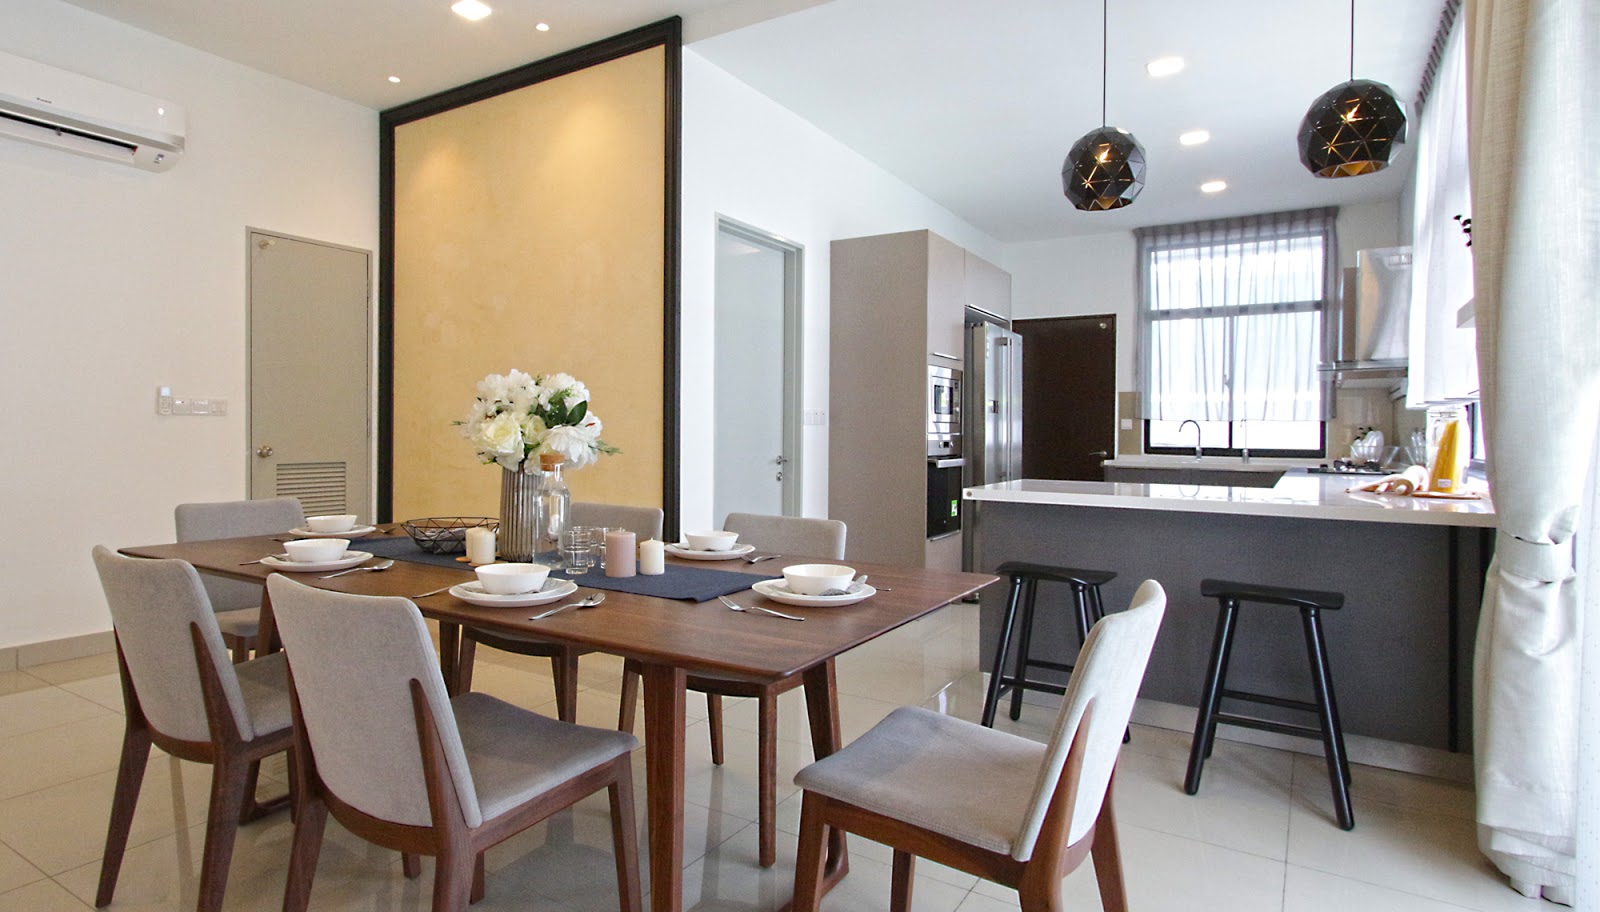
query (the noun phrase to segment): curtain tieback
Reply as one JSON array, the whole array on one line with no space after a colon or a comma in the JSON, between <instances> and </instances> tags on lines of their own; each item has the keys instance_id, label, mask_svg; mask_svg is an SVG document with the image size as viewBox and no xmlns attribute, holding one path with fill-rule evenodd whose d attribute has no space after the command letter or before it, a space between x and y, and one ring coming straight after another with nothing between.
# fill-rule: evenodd
<instances>
[{"instance_id":1,"label":"curtain tieback","mask_svg":"<svg viewBox=\"0 0 1600 912\"><path fill-rule=\"evenodd\" d=\"M1553 543L1528 542L1503 531L1497 535L1496 548L1496 559L1502 572L1541 582L1552 583L1570 579L1574 574L1572 539Z\"/></svg>"}]
</instances>

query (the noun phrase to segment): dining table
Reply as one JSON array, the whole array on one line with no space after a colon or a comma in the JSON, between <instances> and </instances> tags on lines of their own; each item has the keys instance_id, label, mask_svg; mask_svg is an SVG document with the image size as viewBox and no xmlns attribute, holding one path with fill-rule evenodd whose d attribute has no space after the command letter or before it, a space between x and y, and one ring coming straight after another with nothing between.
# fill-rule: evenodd
<instances>
[{"instance_id":1,"label":"dining table","mask_svg":"<svg viewBox=\"0 0 1600 912\"><path fill-rule=\"evenodd\" d=\"M528 635L638 661L642 676L651 909L655 912L682 910L683 885L686 683L689 675L711 675L756 683L771 683L801 675L814 751L818 760L842 747L836 683L836 658L845 652L967 596L997 580L993 575L850 561L855 572L868 574L876 593L856 604L802 607L777 604L746 589L734 597L744 605L761 605L806 618L803 624L754 612L734 612L716 598L698 602L609 590L596 608L568 610L541 620L530 620L544 608L475 607L444 588L474 579L470 565L400 559L389 569L325 578L323 573L293 573L300 581L336 592L412 598L422 614L439 624L441 671L446 682L456 682L462 625ZM135 557L184 560L203 572L234 579L262 582L275 570L258 560L282 552L283 535L124 547L120 553ZM781 555L767 562L716 561L714 567L749 574L753 582L780 575L784 565L814 562L803 555ZM830 831L823 889L830 889L849 869L843 831ZM259 641L264 652L277 649L270 600L264 585ZM571 599L601 591L583 586L587 575L572 577L580 588ZM707 562L668 558L669 567L707 566Z\"/></svg>"}]
</instances>

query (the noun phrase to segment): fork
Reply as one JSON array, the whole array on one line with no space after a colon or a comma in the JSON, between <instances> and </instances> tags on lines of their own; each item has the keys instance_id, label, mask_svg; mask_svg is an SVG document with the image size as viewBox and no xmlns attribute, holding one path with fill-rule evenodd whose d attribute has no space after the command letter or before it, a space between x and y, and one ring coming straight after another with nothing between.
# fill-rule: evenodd
<instances>
[{"instance_id":1,"label":"fork","mask_svg":"<svg viewBox=\"0 0 1600 912\"><path fill-rule=\"evenodd\" d=\"M742 559L747 563L754 564L763 561L775 559L781 556L777 554L766 554L760 555L747 556Z\"/></svg>"},{"instance_id":2,"label":"fork","mask_svg":"<svg viewBox=\"0 0 1600 912\"><path fill-rule=\"evenodd\" d=\"M534 616L528 617L530 621L543 619L571 608L591 608L603 602L605 597L603 594L597 593L580 600L563 605Z\"/></svg>"},{"instance_id":3,"label":"fork","mask_svg":"<svg viewBox=\"0 0 1600 912\"><path fill-rule=\"evenodd\" d=\"M736 603L724 596L718 596L719 600L732 610L739 612L757 611L780 618L804 622L805 618L780 612L757 605L744 606Z\"/></svg>"}]
</instances>

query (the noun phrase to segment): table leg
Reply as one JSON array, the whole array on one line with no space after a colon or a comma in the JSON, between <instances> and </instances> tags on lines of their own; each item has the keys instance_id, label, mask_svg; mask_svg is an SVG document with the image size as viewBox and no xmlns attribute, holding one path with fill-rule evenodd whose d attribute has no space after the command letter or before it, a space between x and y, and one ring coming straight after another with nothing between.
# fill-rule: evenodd
<instances>
[{"instance_id":1,"label":"table leg","mask_svg":"<svg viewBox=\"0 0 1600 912\"><path fill-rule=\"evenodd\" d=\"M275 617L272 609L270 594L267 587L263 584L261 602L258 620L258 631L254 651L257 656L273 653L281 650L281 642L276 634Z\"/></svg>"},{"instance_id":2,"label":"table leg","mask_svg":"<svg viewBox=\"0 0 1600 912\"><path fill-rule=\"evenodd\" d=\"M647 781L647 807L649 826L649 859L652 912L681 912L683 891L683 852L686 674L683 668L645 662L641 667L644 696Z\"/></svg>"},{"instance_id":3,"label":"table leg","mask_svg":"<svg viewBox=\"0 0 1600 912\"><path fill-rule=\"evenodd\" d=\"M450 696L458 696L460 691L460 675L459 671L461 644L461 624L441 621L438 623L440 639L439 649L442 678L446 684Z\"/></svg>"}]
</instances>

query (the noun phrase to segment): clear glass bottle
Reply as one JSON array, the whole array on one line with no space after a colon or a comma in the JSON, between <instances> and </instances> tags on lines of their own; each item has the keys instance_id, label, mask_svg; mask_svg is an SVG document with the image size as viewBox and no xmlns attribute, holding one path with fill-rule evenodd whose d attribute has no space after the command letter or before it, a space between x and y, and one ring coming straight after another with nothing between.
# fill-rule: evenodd
<instances>
[{"instance_id":1,"label":"clear glass bottle","mask_svg":"<svg viewBox=\"0 0 1600 912\"><path fill-rule=\"evenodd\" d=\"M536 560L545 558L558 562L560 557L560 535L568 528L570 521L570 493L562 475L563 459L558 454L542 453L540 459L542 477L535 511L536 533L535 546Z\"/></svg>"}]
</instances>

